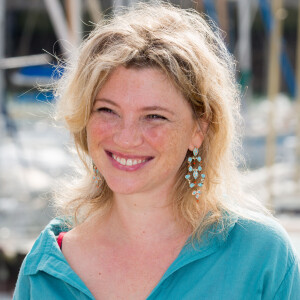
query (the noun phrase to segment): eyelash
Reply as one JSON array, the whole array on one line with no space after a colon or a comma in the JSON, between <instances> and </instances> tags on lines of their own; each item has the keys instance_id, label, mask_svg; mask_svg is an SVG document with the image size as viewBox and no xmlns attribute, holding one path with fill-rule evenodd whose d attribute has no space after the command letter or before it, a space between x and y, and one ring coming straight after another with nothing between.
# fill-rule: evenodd
<instances>
[{"instance_id":1,"label":"eyelash","mask_svg":"<svg viewBox=\"0 0 300 300\"><path fill-rule=\"evenodd\" d=\"M150 114L152 115L147 115L146 118L149 119L157 119L166 120L168 119L163 116L155 114Z\"/></svg>"},{"instance_id":2,"label":"eyelash","mask_svg":"<svg viewBox=\"0 0 300 300\"><path fill-rule=\"evenodd\" d=\"M155 120L168 120L167 118L161 115L155 114L151 114L146 116L146 119ZM98 113L99 112L103 112L111 114L115 114L115 112L113 110L106 107L99 107L101 108L97 108Z\"/></svg>"},{"instance_id":3,"label":"eyelash","mask_svg":"<svg viewBox=\"0 0 300 300\"><path fill-rule=\"evenodd\" d=\"M96 109L98 110L96 111L101 112L112 113L113 115L114 111L108 108L104 107L101 107Z\"/></svg>"}]
</instances>

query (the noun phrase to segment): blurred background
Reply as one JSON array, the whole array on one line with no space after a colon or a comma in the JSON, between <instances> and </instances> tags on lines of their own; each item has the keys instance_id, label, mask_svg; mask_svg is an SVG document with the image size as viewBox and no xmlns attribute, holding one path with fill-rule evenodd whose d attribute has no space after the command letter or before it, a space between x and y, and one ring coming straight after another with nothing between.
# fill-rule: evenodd
<instances>
[{"instance_id":1,"label":"blurred background","mask_svg":"<svg viewBox=\"0 0 300 300\"><path fill-rule=\"evenodd\" d=\"M51 117L54 101L51 91L43 92L37 89L38 85L46 85L58 79L62 69L56 69L56 57L63 59L68 57L93 28L100 19L108 17L122 6L130 6L138 1L131 0L0 0L0 184L0 299L10 299L20 264L41 230L55 214L51 205L52 191L57 179L71 172L74 159L69 150L71 143L69 135L59 124L55 125ZM244 127L243 150L246 162L239 167L244 170L247 181L246 189L255 195L273 211L288 232L296 249L300 255L300 69L300 0L179 0L169 1L184 8L193 8L206 14L220 26L224 33L224 37L229 50L236 58L238 71L236 76L242 91L241 107L245 123Z\"/></svg>"}]
</instances>

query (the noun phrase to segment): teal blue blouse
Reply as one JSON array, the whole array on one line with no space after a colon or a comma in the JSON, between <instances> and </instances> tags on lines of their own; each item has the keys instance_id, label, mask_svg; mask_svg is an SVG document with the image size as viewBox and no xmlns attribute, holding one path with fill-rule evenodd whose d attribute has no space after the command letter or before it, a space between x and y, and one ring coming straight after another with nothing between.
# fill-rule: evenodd
<instances>
[{"instance_id":1,"label":"teal blue blouse","mask_svg":"<svg viewBox=\"0 0 300 300\"><path fill-rule=\"evenodd\" d=\"M299 261L285 231L275 221L270 220L264 225L256 222L232 218L225 231L221 234L216 230L207 231L200 242L187 243L147 298L148 300L159 299L183 299L192 300L196 299L209 300L254 300L259 299L300 300L300 280ZM61 252L55 237L62 231L68 231L62 219L54 219L43 231L26 257L21 267L13 299L17 300L64 299L95 299L91 293L80 278L71 268Z\"/></svg>"}]
</instances>

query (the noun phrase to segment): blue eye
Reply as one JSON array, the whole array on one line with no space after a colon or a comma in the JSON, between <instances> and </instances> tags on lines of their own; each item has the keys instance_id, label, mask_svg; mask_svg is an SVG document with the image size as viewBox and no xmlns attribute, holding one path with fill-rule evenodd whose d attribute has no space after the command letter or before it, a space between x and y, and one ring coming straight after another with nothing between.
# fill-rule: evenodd
<instances>
[{"instance_id":1,"label":"blue eye","mask_svg":"<svg viewBox=\"0 0 300 300\"><path fill-rule=\"evenodd\" d=\"M146 118L149 119L151 119L156 120L154 119L162 120L166 120L168 119L163 116L156 114L150 114L149 116L148 114Z\"/></svg>"}]
</instances>

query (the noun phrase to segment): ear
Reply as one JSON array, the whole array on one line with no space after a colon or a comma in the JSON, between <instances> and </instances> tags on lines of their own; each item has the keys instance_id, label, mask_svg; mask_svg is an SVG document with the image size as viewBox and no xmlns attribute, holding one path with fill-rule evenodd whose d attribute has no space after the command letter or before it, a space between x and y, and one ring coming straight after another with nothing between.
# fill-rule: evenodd
<instances>
[{"instance_id":1,"label":"ear","mask_svg":"<svg viewBox=\"0 0 300 300\"><path fill-rule=\"evenodd\" d=\"M208 126L208 122L202 119L196 122L195 121L195 126L191 141L189 148L190 151L193 151L195 147L199 149L202 144L204 139L207 132Z\"/></svg>"}]
</instances>

